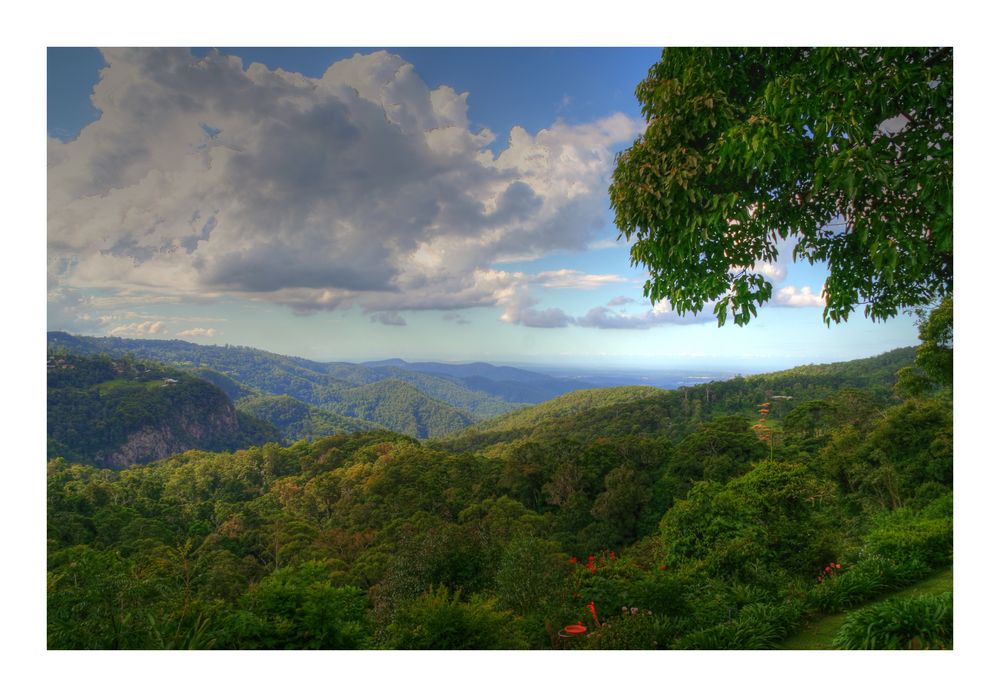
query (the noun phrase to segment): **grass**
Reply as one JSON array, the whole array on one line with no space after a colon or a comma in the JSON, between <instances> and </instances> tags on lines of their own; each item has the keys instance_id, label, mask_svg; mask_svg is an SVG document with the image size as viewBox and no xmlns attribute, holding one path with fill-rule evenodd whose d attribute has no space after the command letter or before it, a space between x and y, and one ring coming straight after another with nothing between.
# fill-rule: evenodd
<instances>
[{"instance_id":1,"label":"grass","mask_svg":"<svg viewBox=\"0 0 1000 697\"><path fill-rule=\"evenodd\" d=\"M833 650L832 641L846 618L848 611L825 616L813 620L783 642L780 648L791 650ZM953 570L949 568L938 572L923 581L901 590L873 599L867 605L883 601L889 598L941 593L953 590ZM860 608L851 608L855 611Z\"/></svg>"}]
</instances>

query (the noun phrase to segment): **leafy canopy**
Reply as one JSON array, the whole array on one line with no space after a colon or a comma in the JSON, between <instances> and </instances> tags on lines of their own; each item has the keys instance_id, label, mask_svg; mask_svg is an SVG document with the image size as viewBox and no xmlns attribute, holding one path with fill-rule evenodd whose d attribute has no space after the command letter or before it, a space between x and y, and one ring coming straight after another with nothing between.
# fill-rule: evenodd
<instances>
[{"instance_id":1,"label":"leafy canopy","mask_svg":"<svg viewBox=\"0 0 1000 697\"><path fill-rule=\"evenodd\" d=\"M865 315L877 321L896 315L898 308L928 304L952 291L953 76L951 48L777 48L753 49L669 48L635 90L648 126L633 146L618 155L610 189L616 225L631 242L631 262L649 269L645 293L652 302L668 300L679 313L698 312L711 301L721 326L730 310L737 325L744 325L771 296L772 287L760 270L763 263L776 261L779 240L793 239L795 257L827 265L825 322L846 320L857 304L865 305Z\"/></svg>"}]
</instances>

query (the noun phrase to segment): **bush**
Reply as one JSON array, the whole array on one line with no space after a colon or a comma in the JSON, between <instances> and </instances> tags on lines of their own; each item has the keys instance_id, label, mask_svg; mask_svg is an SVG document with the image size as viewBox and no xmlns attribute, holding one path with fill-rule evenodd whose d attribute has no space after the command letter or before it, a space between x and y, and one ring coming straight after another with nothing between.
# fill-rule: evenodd
<instances>
[{"instance_id":1,"label":"bush","mask_svg":"<svg viewBox=\"0 0 1000 697\"><path fill-rule=\"evenodd\" d=\"M881 518L876 526L865 539L867 553L873 556L879 556L896 561L916 560L934 568L951 563L953 546L952 533L951 498L950 494L919 513L906 509L899 509Z\"/></svg>"},{"instance_id":2,"label":"bush","mask_svg":"<svg viewBox=\"0 0 1000 697\"><path fill-rule=\"evenodd\" d=\"M620 616L607 621L597 630L590 635L585 646L590 649L629 650L658 648L657 641L657 628L655 620L650 611L623 607Z\"/></svg>"},{"instance_id":3,"label":"bush","mask_svg":"<svg viewBox=\"0 0 1000 697\"><path fill-rule=\"evenodd\" d=\"M281 568L273 572L259 583L245 598L247 607L243 613L234 613L233 630L235 641L243 648L348 649L367 648L368 634L365 619L366 599L363 591L353 586L336 587L332 580L332 570L322 562L310 561L300 565Z\"/></svg>"},{"instance_id":4,"label":"bush","mask_svg":"<svg viewBox=\"0 0 1000 697\"><path fill-rule=\"evenodd\" d=\"M826 613L839 612L862 603L882 593L909 585L927 576L931 570L927 565L915 560L897 561L881 558L870 558L861 561L843 572L816 585L809 595L809 601L812 606Z\"/></svg>"},{"instance_id":5,"label":"bush","mask_svg":"<svg viewBox=\"0 0 1000 697\"><path fill-rule=\"evenodd\" d=\"M755 650L776 648L797 624L802 614L802 606L798 603L767 604L757 603L742 608L733 620L691 633L674 642L673 649L686 649L714 650L722 649L744 649Z\"/></svg>"},{"instance_id":6,"label":"bush","mask_svg":"<svg viewBox=\"0 0 1000 697\"><path fill-rule=\"evenodd\" d=\"M837 649L938 649L951 648L953 637L953 595L949 592L936 595L924 595L911 598L894 598L850 613L832 643Z\"/></svg>"},{"instance_id":7,"label":"bush","mask_svg":"<svg viewBox=\"0 0 1000 697\"><path fill-rule=\"evenodd\" d=\"M520 538L511 542L503 552L496 578L497 596L502 606L520 614L525 614L540 609L554 602L563 601L567 593L567 580L571 572L570 565L554 543L536 538Z\"/></svg>"},{"instance_id":8,"label":"bush","mask_svg":"<svg viewBox=\"0 0 1000 697\"><path fill-rule=\"evenodd\" d=\"M398 609L386 633L385 648L404 649L522 649L527 647L510 613L497 610L493 599L483 599L475 595L471 596L467 602L462 602L460 590L451 595L443 585L425 593L414 601Z\"/></svg>"}]
</instances>

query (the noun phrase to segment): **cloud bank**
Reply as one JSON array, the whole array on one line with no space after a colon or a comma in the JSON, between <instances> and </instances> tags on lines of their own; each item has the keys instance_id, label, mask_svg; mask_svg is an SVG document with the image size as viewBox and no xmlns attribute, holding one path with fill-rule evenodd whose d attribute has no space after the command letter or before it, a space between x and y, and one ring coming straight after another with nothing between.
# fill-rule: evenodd
<instances>
[{"instance_id":1,"label":"cloud bank","mask_svg":"<svg viewBox=\"0 0 1000 697\"><path fill-rule=\"evenodd\" d=\"M607 182L616 146L637 136L643 124L620 114L580 126L558 123L535 134L515 127L497 157L485 147L496 137L487 129L470 129L466 95L444 85L430 90L409 63L384 51L333 63L320 78L312 78L214 53L198 58L182 49L110 49L91 101L102 115L69 143L48 139L48 258L51 316L86 324L87 289L207 298L226 295L281 303L302 314L358 306L385 324L401 324L400 310L450 310L504 304L506 315L528 326L564 326L558 312L533 309L518 291L529 278L491 268L499 260L538 257L554 250L585 250L607 218ZM545 287L595 287L609 279L562 270L534 280Z\"/></svg>"}]
</instances>

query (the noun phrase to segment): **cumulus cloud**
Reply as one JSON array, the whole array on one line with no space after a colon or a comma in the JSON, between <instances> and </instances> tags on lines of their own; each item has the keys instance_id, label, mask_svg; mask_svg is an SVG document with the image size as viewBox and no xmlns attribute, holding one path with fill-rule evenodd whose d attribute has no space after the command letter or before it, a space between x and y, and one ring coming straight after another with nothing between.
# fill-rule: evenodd
<instances>
[{"instance_id":1,"label":"cumulus cloud","mask_svg":"<svg viewBox=\"0 0 1000 697\"><path fill-rule=\"evenodd\" d=\"M144 321L146 322L133 323L117 326L111 329L108 334L114 336L130 336L134 337L160 334L166 332L166 325L161 321Z\"/></svg>"},{"instance_id":2,"label":"cumulus cloud","mask_svg":"<svg viewBox=\"0 0 1000 697\"><path fill-rule=\"evenodd\" d=\"M613 274L587 274L573 269L561 269L539 272L532 277L532 283L549 288L591 289L612 283L627 283L629 279Z\"/></svg>"},{"instance_id":3,"label":"cumulus cloud","mask_svg":"<svg viewBox=\"0 0 1000 697\"><path fill-rule=\"evenodd\" d=\"M559 308L550 308L539 310L534 308L538 301L523 294L518 293L509 298L506 302L503 313L500 319L505 322L536 328L565 328L576 321Z\"/></svg>"},{"instance_id":4,"label":"cumulus cloud","mask_svg":"<svg viewBox=\"0 0 1000 697\"><path fill-rule=\"evenodd\" d=\"M175 336L189 338L210 338L216 336L219 332L214 328L196 327L177 332Z\"/></svg>"},{"instance_id":5,"label":"cumulus cloud","mask_svg":"<svg viewBox=\"0 0 1000 697\"><path fill-rule=\"evenodd\" d=\"M773 296L769 304L776 306L797 307L825 307L826 303L822 294L818 295L813 292L810 286L804 286L799 289L792 285L781 287Z\"/></svg>"},{"instance_id":6,"label":"cumulus cloud","mask_svg":"<svg viewBox=\"0 0 1000 697\"><path fill-rule=\"evenodd\" d=\"M632 304L636 302L634 299L623 296L616 296L607 302L606 305L610 307L620 306L628 304Z\"/></svg>"},{"instance_id":7,"label":"cumulus cloud","mask_svg":"<svg viewBox=\"0 0 1000 697\"><path fill-rule=\"evenodd\" d=\"M359 305L368 313L420 309L450 310L498 304L521 279L491 269L499 259L539 256L557 249L585 249L606 221L607 181L617 146L635 137L643 124L619 113L586 125L557 123L534 134L515 127L497 157L485 147L496 137L487 129L470 129L466 95L444 85L430 90L410 64L384 51L333 63L320 78L310 78L212 52L200 59L181 49L110 49L92 100L102 116L69 142L48 139L49 274L57 286L207 297L222 294L273 301L305 313ZM51 312L83 311L65 294ZM583 275L563 281L597 284L605 281Z\"/></svg>"},{"instance_id":8,"label":"cumulus cloud","mask_svg":"<svg viewBox=\"0 0 1000 697\"><path fill-rule=\"evenodd\" d=\"M666 302L661 301L653 306L650 310L640 313L629 313L611 309L607 306L601 306L592 308L582 317L576 319L576 325L604 329L634 329L643 330L662 325L669 324L679 325L703 323L714 321L714 317L710 313L701 312L697 315L689 313L683 316L674 311Z\"/></svg>"}]
</instances>

